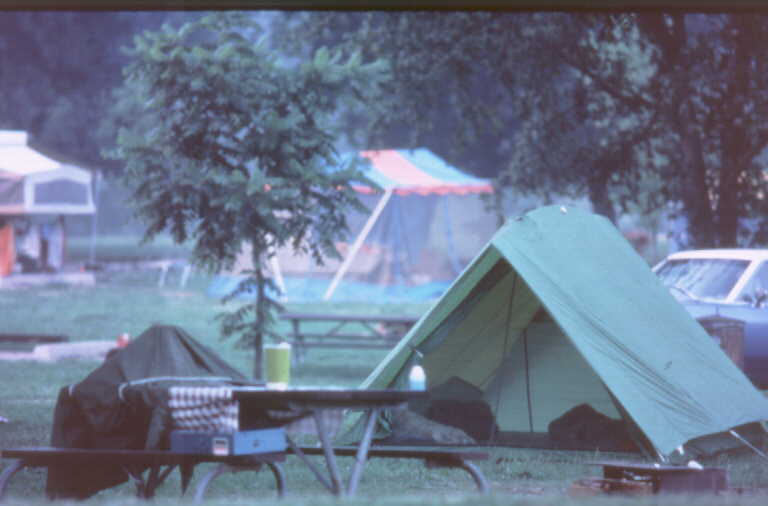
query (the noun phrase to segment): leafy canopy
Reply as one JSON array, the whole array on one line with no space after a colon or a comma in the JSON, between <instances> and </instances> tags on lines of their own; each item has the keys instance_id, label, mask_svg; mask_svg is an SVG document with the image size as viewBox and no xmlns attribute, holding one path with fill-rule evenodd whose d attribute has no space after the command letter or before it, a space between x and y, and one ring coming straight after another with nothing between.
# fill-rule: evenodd
<instances>
[{"instance_id":1,"label":"leafy canopy","mask_svg":"<svg viewBox=\"0 0 768 506\"><path fill-rule=\"evenodd\" d=\"M119 107L123 114L116 155L126 163L125 172L140 217L147 223L145 239L167 229L177 242L192 241L195 261L215 271L232 266L245 241L251 245L254 269L241 289L256 288L258 298L224 321L224 334L243 333L241 343L261 348L261 335L269 331L271 302L260 266L275 249L288 243L320 260L329 255L338 256L333 243L347 228L346 216L349 207L361 208L352 185L356 182L368 183L353 165L340 166L328 124L341 101L369 99L386 76L386 67L379 63L363 63L358 53L343 59L341 54L319 49L309 62L289 62L278 59L261 42L253 43L260 29L246 13L218 13L177 29L167 28L137 36L131 52L134 60L126 69ZM243 320L250 311L257 318L252 326Z\"/></svg>"},{"instance_id":2,"label":"leafy canopy","mask_svg":"<svg viewBox=\"0 0 768 506\"><path fill-rule=\"evenodd\" d=\"M768 38L768 16L753 13L569 12L355 12L289 13L281 30L283 47L297 51L334 43L363 48L366 55L389 60L393 74L368 136L374 145L425 146L472 173L497 176L498 185L511 193L540 194L546 200L559 196L588 197L596 211L614 219L619 212L643 212L648 215L668 216L677 209L685 218L687 234L679 239L692 247L723 247L764 243L768 239L765 158L768 146L766 49Z\"/></svg>"}]
</instances>

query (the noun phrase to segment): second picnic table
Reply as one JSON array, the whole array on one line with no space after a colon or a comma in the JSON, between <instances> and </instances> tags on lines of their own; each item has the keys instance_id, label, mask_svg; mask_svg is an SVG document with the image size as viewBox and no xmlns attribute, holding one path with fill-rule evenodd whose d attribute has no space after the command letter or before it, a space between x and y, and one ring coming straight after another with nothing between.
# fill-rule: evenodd
<instances>
[{"instance_id":1,"label":"second picnic table","mask_svg":"<svg viewBox=\"0 0 768 506\"><path fill-rule=\"evenodd\" d=\"M419 317L411 315L336 314L311 313L298 312L284 312L279 315L280 320L290 321L292 327L291 332L287 335L287 339L295 348L295 360L300 363L305 356L307 348L312 347L341 348L391 348L400 340L417 321ZM321 331L302 329L302 323L320 323L332 323L332 328Z\"/></svg>"}]
</instances>

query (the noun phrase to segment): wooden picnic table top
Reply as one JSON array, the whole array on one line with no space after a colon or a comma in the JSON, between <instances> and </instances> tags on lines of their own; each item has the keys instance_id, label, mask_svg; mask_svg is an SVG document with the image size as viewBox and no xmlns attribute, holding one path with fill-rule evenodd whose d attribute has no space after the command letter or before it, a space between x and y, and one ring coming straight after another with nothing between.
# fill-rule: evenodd
<instances>
[{"instance_id":1,"label":"wooden picnic table top","mask_svg":"<svg viewBox=\"0 0 768 506\"><path fill-rule=\"evenodd\" d=\"M410 324L416 323L420 317L412 315L401 315L343 314L315 313L293 312L284 312L279 314L279 318L284 320L305 321L336 321L359 322L376 322L387 323Z\"/></svg>"},{"instance_id":2,"label":"wooden picnic table top","mask_svg":"<svg viewBox=\"0 0 768 506\"><path fill-rule=\"evenodd\" d=\"M397 390L336 389L332 388L290 388L286 390L275 390L256 388L246 388L240 387L233 389L233 398L241 402L255 402L262 408L278 409L287 406L297 406L307 408L325 408L344 407L365 409L366 408L389 407L398 405L411 400L427 398L429 394L425 391Z\"/></svg>"}]
</instances>

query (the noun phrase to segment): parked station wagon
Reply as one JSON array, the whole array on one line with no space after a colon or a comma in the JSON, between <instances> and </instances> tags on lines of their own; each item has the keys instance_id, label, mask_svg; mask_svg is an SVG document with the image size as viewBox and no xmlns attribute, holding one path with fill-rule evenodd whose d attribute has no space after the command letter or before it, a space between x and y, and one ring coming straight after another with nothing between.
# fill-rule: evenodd
<instances>
[{"instance_id":1,"label":"parked station wagon","mask_svg":"<svg viewBox=\"0 0 768 506\"><path fill-rule=\"evenodd\" d=\"M752 249L712 249L683 251L670 255L653 269L664 284L695 319L716 316L744 321L744 371L753 383L760 388L768 388L768 250Z\"/></svg>"}]
</instances>

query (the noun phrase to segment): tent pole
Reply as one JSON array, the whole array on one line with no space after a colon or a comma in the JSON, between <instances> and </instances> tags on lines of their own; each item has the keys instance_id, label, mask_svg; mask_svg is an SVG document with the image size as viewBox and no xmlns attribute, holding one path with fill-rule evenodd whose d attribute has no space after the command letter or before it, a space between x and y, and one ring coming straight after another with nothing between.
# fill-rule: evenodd
<instances>
[{"instance_id":1,"label":"tent pole","mask_svg":"<svg viewBox=\"0 0 768 506\"><path fill-rule=\"evenodd\" d=\"M377 204L354 243L349 253L336 273L331 283L323 296L324 301L329 300L332 296L341 280L351 265L363 243L380 216L382 212L392 195L394 188L388 188Z\"/></svg>"},{"instance_id":2,"label":"tent pole","mask_svg":"<svg viewBox=\"0 0 768 506\"><path fill-rule=\"evenodd\" d=\"M765 459L768 459L768 455L763 452L750 443L747 439L738 434L735 430L730 430L729 433L741 442L751 449L760 456Z\"/></svg>"},{"instance_id":3,"label":"tent pole","mask_svg":"<svg viewBox=\"0 0 768 506\"><path fill-rule=\"evenodd\" d=\"M496 394L495 409L495 414L499 414L501 405L502 390L506 376L505 372L504 361L510 352L509 347L510 329L510 325L518 275L516 271L513 270L513 276L509 302L505 325L505 332L504 345L499 373L500 375L499 387ZM492 422L491 431L495 440L498 437L496 424Z\"/></svg>"},{"instance_id":4,"label":"tent pole","mask_svg":"<svg viewBox=\"0 0 768 506\"><path fill-rule=\"evenodd\" d=\"M530 383L529 357L528 352L528 342L527 327L523 331L523 346L524 356L525 374L526 394L529 426L530 433L534 432L532 417L532 407Z\"/></svg>"}]
</instances>

